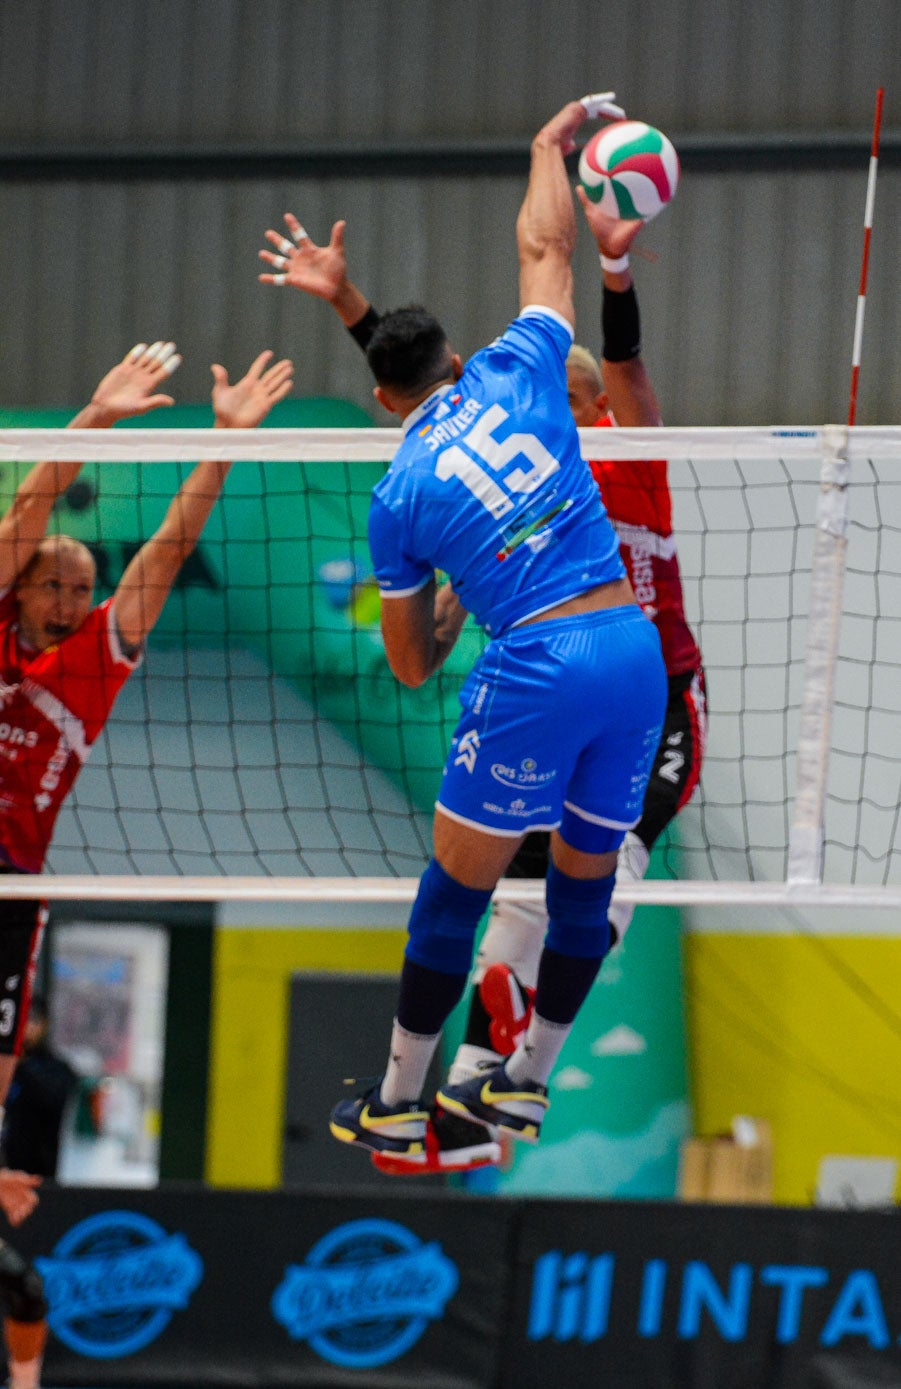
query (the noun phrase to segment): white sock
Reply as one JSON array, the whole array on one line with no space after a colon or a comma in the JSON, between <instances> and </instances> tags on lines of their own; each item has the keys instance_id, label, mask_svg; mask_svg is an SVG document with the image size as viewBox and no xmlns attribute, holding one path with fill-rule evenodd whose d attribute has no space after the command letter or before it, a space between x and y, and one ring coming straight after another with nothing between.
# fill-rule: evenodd
<instances>
[{"instance_id":1,"label":"white sock","mask_svg":"<svg viewBox=\"0 0 901 1389\"><path fill-rule=\"evenodd\" d=\"M617 864L617 884L637 883L643 879L648 867L650 854L643 842L630 830L626 836L619 850ZM622 943L631 922L634 912L634 904L613 900L608 911L608 919L615 930L618 944Z\"/></svg>"},{"instance_id":2,"label":"white sock","mask_svg":"<svg viewBox=\"0 0 901 1389\"><path fill-rule=\"evenodd\" d=\"M534 988L537 982L538 969L548 921L544 903L527 903L497 902L492 904L491 917L477 954L473 982L478 985L489 965L499 962L507 964L523 985Z\"/></svg>"},{"instance_id":3,"label":"white sock","mask_svg":"<svg viewBox=\"0 0 901 1389\"><path fill-rule=\"evenodd\" d=\"M468 1043L462 1043L458 1048L448 1074L448 1084L453 1085L459 1084L473 1077L484 1064L497 1065L504 1059L501 1055L491 1050Z\"/></svg>"},{"instance_id":4,"label":"white sock","mask_svg":"<svg viewBox=\"0 0 901 1389\"><path fill-rule=\"evenodd\" d=\"M431 1062L441 1036L440 1032L433 1035L418 1034L406 1031L395 1018L392 1031L390 1055L380 1090L381 1102L387 1106L417 1101L421 1098Z\"/></svg>"},{"instance_id":5,"label":"white sock","mask_svg":"<svg viewBox=\"0 0 901 1389\"><path fill-rule=\"evenodd\" d=\"M504 1064L508 1075L515 1083L530 1082L546 1085L573 1024L553 1023L540 1017L537 1013L533 1013L525 1038Z\"/></svg>"}]
</instances>

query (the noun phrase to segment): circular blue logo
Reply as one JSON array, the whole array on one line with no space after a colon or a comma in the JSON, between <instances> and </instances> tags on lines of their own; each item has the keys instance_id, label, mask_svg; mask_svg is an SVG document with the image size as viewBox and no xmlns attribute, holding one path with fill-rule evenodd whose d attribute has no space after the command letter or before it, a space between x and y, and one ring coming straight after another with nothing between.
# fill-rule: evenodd
<instances>
[{"instance_id":1,"label":"circular blue logo","mask_svg":"<svg viewBox=\"0 0 901 1389\"><path fill-rule=\"evenodd\" d=\"M79 1222L62 1237L50 1256L34 1260L45 1284L49 1325L58 1338L77 1352L95 1358L112 1358L131 1354L154 1340L167 1326L174 1311L186 1307L203 1274L203 1262L181 1234L170 1235L152 1219L132 1211L107 1211Z\"/></svg>"},{"instance_id":2,"label":"circular blue logo","mask_svg":"<svg viewBox=\"0 0 901 1389\"><path fill-rule=\"evenodd\" d=\"M395 1222L379 1219L363 1219L343 1224L314 1244L303 1265L290 1265L272 1300L273 1314L295 1340L305 1340L320 1357L339 1366L363 1368L383 1365L401 1356L420 1338L430 1321L439 1319L460 1281L457 1269L436 1241L425 1245L412 1232Z\"/></svg>"}]
</instances>

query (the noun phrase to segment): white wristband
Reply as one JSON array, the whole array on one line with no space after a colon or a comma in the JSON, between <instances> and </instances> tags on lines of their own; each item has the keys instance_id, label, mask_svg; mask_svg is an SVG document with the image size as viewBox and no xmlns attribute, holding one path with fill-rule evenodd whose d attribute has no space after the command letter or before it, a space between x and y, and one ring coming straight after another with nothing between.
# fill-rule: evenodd
<instances>
[{"instance_id":1,"label":"white wristband","mask_svg":"<svg viewBox=\"0 0 901 1389\"><path fill-rule=\"evenodd\" d=\"M629 268L630 261L628 251L617 258L610 258L601 253L600 257L600 261L603 271L613 273L619 273L623 272Z\"/></svg>"}]
</instances>

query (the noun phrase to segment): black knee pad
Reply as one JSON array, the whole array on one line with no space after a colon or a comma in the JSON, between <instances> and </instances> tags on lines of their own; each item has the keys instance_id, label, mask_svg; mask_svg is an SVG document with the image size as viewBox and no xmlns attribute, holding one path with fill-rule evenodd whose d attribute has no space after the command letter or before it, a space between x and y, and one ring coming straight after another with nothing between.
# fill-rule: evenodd
<instances>
[{"instance_id":1,"label":"black knee pad","mask_svg":"<svg viewBox=\"0 0 901 1389\"><path fill-rule=\"evenodd\" d=\"M13 1320L25 1323L34 1323L44 1319L48 1311L41 1276L31 1263L27 1261L10 1245L0 1241L0 1300L7 1315Z\"/></svg>"}]
</instances>

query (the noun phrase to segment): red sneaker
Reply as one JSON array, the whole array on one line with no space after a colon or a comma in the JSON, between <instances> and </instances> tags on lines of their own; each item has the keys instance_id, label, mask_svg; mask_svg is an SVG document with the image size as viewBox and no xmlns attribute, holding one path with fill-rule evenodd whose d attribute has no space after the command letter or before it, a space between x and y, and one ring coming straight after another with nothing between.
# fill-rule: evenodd
<instances>
[{"instance_id":1,"label":"red sneaker","mask_svg":"<svg viewBox=\"0 0 901 1389\"><path fill-rule=\"evenodd\" d=\"M504 963L498 962L488 967L479 985L480 998L490 1018L489 1035L492 1046L497 1053L503 1056L511 1055L524 1035L532 1014L535 990L521 984L512 969Z\"/></svg>"}]
</instances>

